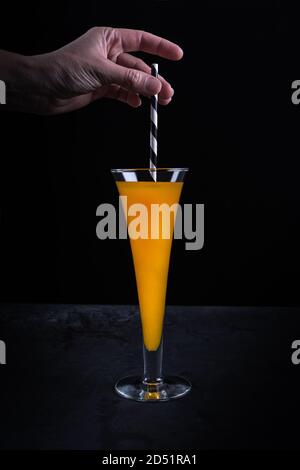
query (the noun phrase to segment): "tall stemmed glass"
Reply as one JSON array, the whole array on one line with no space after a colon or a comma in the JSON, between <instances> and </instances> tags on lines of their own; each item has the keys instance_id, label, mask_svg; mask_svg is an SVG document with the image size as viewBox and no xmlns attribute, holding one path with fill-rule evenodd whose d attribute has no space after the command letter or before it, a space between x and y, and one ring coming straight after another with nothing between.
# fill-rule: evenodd
<instances>
[{"instance_id":1,"label":"tall stemmed glass","mask_svg":"<svg viewBox=\"0 0 300 470\"><path fill-rule=\"evenodd\" d=\"M169 264L176 214L185 175L188 170L184 168L164 168L156 170L156 181L153 180L152 170L148 168L139 169L113 169L112 173L117 185L122 201L127 225L134 265L138 294L143 336L144 373L142 377L127 377L118 381L115 387L116 391L123 397L144 402L158 402L182 397L190 391L191 387L190 383L183 378L163 375L162 370L163 340L163 327L165 311L165 304Z\"/></svg>"}]
</instances>

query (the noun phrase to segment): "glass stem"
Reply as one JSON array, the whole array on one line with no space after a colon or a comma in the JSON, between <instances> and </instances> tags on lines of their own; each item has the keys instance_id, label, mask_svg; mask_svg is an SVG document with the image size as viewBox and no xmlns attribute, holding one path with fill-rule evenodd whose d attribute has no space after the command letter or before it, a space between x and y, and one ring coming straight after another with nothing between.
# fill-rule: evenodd
<instances>
[{"instance_id":1,"label":"glass stem","mask_svg":"<svg viewBox=\"0 0 300 470\"><path fill-rule=\"evenodd\" d=\"M144 369L143 382L144 385L153 385L151 386L159 385L163 383L162 370L163 345L163 338L161 341L159 348L155 351L149 351L143 346Z\"/></svg>"}]
</instances>

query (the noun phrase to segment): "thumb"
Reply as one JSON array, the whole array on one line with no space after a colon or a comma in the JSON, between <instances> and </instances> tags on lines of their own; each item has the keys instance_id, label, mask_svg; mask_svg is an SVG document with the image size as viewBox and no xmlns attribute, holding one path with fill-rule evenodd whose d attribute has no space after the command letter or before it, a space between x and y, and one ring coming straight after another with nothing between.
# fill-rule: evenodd
<instances>
[{"instance_id":1,"label":"thumb","mask_svg":"<svg viewBox=\"0 0 300 470\"><path fill-rule=\"evenodd\" d=\"M106 80L110 82L121 86L126 89L144 96L151 96L159 93L162 87L162 84L158 78L153 77L149 74L138 70L125 67L119 65L107 60L104 66L106 68L100 72L105 76Z\"/></svg>"}]
</instances>

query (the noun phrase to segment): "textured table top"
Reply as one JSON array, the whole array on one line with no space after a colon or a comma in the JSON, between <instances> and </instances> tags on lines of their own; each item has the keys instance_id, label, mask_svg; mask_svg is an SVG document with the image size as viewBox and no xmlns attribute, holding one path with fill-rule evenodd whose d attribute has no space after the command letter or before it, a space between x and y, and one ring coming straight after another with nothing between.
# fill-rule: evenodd
<instances>
[{"instance_id":1,"label":"textured table top","mask_svg":"<svg viewBox=\"0 0 300 470\"><path fill-rule=\"evenodd\" d=\"M183 399L159 404L142 404L119 398L113 390L115 381L123 376L142 372L141 334L137 306L3 304L0 308L0 339L5 341L7 349L7 365L0 365L0 403L1 409L0 448L40 449L163 449L260 448L286 448L300 446L297 428L300 421L299 403L300 389L300 367L291 363L291 342L300 338L300 308L202 307L168 307L165 326L164 371L189 378L193 385L192 392Z\"/></svg>"}]
</instances>

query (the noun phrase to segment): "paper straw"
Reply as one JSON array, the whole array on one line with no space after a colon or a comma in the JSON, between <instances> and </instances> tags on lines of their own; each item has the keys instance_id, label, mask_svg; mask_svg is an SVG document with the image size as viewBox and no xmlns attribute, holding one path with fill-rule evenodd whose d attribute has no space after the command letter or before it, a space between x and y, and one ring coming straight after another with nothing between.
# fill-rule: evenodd
<instances>
[{"instance_id":1,"label":"paper straw","mask_svg":"<svg viewBox=\"0 0 300 470\"><path fill-rule=\"evenodd\" d=\"M157 108L158 102L158 95L151 96L151 116L150 139L150 169L153 180L157 182L157 142L158 120ZM158 76L158 64L152 64L151 69L151 75L157 78Z\"/></svg>"}]
</instances>

